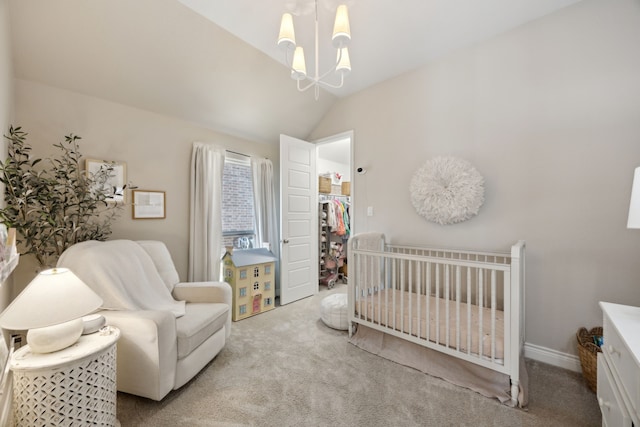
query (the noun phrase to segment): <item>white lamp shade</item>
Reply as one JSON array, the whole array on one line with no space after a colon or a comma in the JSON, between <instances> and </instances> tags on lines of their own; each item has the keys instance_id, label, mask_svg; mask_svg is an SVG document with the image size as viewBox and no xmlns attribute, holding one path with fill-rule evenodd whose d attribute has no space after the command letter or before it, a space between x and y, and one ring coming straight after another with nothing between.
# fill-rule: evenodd
<instances>
[{"instance_id":1,"label":"white lamp shade","mask_svg":"<svg viewBox=\"0 0 640 427\"><path fill-rule=\"evenodd\" d=\"M627 228L637 229L640 228L640 167L636 167L634 174L630 203L628 218Z\"/></svg>"},{"instance_id":2,"label":"white lamp shade","mask_svg":"<svg viewBox=\"0 0 640 427\"><path fill-rule=\"evenodd\" d=\"M65 268L56 268L42 271L30 283L0 315L0 327L13 330L22 330L45 327L58 324L79 318L94 311L102 305L102 299L71 271Z\"/></svg>"},{"instance_id":3,"label":"white lamp shade","mask_svg":"<svg viewBox=\"0 0 640 427\"><path fill-rule=\"evenodd\" d=\"M295 34L292 15L289 13L285 13L282 15L280 29L278 40L278 46L284 48L293 47L296 45L295 38Z\"/></svg>"},{"instance_id":4,"label":"white lamp shade","mask_svg":"<svg viewBox=\"0 0 640 427\"><path fill-rule=\"evenodd\" d=\"M341 72L343 75L347 75L351 71L351 67L349 55L348 48L344 47L345 48L338 49L337 55L337 59L338 63L336 69L337 72Z\"/></svg>"},{"instance_id":5,"label":"white lamp shade","mask_svg":"<svg viewBox=\"0 0 640 427\"><path fill-rule=\"evenodd\" d=\"M351 40L350 29L347 6L345 5L340 5L337 9L335 18L333 34L332 38L333 46L337 48L340 47L347 46Z\"/></svg>"},{"instance_id":6,"label":"white lamp shade","mask_svg":"<svg viewBox=\"0 0 640 427\"><path fill-rule=\"evenodd\" d=\"M306 76L306 65L304 55L304 49L300 46L296 46L294 53L292 66L291 77L296 80L303 80Z\"/></svg>"}]
</instances>

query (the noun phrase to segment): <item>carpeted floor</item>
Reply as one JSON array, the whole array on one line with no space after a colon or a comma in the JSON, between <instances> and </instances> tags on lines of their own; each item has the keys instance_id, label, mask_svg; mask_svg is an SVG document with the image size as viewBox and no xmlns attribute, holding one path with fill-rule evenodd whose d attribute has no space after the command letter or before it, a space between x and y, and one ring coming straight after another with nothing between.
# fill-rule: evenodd
<instances>
[{"instance_id":1,"label":"carpeted floor","mask_svg":"<svg viewBox=\"0 0 640 427\"><path fill-rule=\"evenodd\" d=\"M118 397L118 417L123 427L134 426L480 426L601 426L601 418L595 394L588 389L582 375L533 361L527 361L530 383L530 401L527 410L511 408L471 391L370 354L348 343L347 333L327 328L319 318L320 300L331 292L346 292L346 285L338 285L330 291L325 288L317 295L232 324L231 340L217 357L194 379L179 390L171 392L161 403L122 393Z\"/></svg>"}]
</instances>

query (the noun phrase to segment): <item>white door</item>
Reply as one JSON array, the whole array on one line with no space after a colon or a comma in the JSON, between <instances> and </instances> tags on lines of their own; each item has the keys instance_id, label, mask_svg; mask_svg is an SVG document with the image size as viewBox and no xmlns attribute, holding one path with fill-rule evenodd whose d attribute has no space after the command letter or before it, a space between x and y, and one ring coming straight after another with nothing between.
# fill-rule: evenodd
<instances>
[{"instance_id":1,"label":"white door","mask_svg":"<svg viewBox=\"0 0 640 427\"><path fill-rule=\"evenodd\" d=\"M280 304L286 304L316 294L318 290L318 222L317 200L316 145L285 135L280 135L280 173L281 227Z\"/></svg>"}]
</instances>

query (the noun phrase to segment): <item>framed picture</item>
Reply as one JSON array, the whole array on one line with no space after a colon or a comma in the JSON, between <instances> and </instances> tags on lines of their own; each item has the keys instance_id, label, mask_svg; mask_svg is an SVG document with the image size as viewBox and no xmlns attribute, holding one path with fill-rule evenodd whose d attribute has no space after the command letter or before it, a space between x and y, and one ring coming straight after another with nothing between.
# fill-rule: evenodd
<instances>
[{"instance_id":1,"label":"framed picture","mask_svg":"<svg viewBox=\"0 0 640 427\"><path fill-rule=\"evenodd\" d=\"M125 186L127 181L126 178L126 164L123 162L119 162L91 159L86 159L86 172L88 176L92 176L99 172L103 168L110 168L111 172L110 177L104 185L102 190L107 196L107 201L112 202L120 202L124 203L126 200Z\"/></svg>"},{"instance_id":2,"label":"framed picture","mask_svg":"<svg viewBox=\"0 0 640 427\"><path fill-rule=\"evenodd\" d=\"M132 207L132 219L163 219L166 217L165 210L165 191L133 190L132 195L133 200Z\"/></svg>"}]
</instances>

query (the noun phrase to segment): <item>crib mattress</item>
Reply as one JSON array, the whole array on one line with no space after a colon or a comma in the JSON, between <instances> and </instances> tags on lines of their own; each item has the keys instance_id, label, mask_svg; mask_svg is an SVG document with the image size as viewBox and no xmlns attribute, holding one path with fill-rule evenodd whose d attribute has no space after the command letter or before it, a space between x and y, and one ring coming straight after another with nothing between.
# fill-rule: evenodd
<instances>
[{"instance_id":1,"label":"crib mattress","mask_svg":"<svg viewBox=\"0 0 640 427\"><path fill-rule=\"evenodd\" d=\"M457 318L457 303L440 298L392 289L386 289L369 296L359 298L355 303L356 317L362 317L371 322L445 346L473 355L479 355L479 343L482 343L482 357L500 362L504 356L504 311L495 310L494 336L492 340L492 309L461 302L459 306L459 322ZM429 321L427 326L427 300L429 307ZM448 319L448 342L447 339L447 317ZM468 311L470 307L470 322Z\"/></svg>"}]
</instances>

